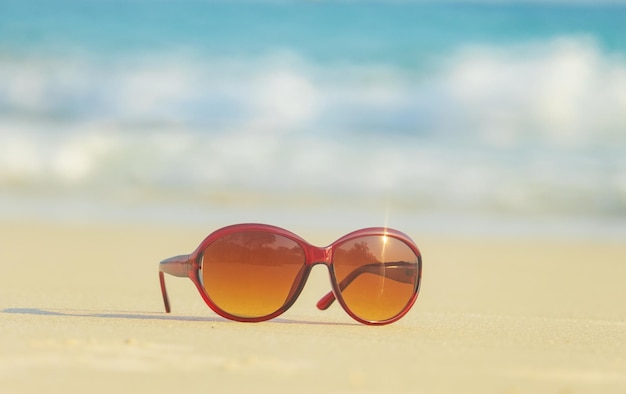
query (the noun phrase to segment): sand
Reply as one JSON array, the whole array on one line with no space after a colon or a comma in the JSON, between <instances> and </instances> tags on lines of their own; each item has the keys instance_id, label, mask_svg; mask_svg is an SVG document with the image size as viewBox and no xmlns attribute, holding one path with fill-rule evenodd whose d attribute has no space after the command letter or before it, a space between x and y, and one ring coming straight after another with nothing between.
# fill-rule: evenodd
<instances>
[{"instance_id":1,"label":"sand","mask_svg":"<svg viewBox=\"0 0 626 394\"><path fill-rule=\"evenodd\" d=\"M252 324L229 322L217 316L205 306L189 279L167 278L174 313L164 314L158 282L157 265L162 258L192 251L212 228L151 225L95 224L68 224L14 221L0 223L0 393L112 393L116 392L187 393L267 392L328 393L342 392L497 393L626 393L626 242L602 240L450 236L411 233L424 255L423 289L414 308L402 321L383 327L367 327L352 321L336 304L327 311L316 310L315 303L329 288L328 275L323 266L316 267L301 297L290 311L274 321ZM304 223L300 228L289 228L314 243L327 244L341 234L309 234Z\"/></svg>"}]
</instances>

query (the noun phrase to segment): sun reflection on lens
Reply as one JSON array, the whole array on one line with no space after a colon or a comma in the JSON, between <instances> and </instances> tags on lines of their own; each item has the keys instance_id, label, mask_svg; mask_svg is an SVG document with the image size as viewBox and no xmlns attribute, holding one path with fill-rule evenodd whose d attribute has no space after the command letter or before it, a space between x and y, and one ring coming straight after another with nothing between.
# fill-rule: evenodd
<instances>
[{"instance_id":1,"label":"sun reflection on lens","mask_svg":"<svg viewBox=\"0 0 626 394\"><path fill-rule=\"evenodd\" d=\"M386 251L387 245L389 241L389 237L386 235L382 235L381 238L382 245L380 253L381 255L380 254L381 261L386 261Z\"/></svg>"}]
</instances>

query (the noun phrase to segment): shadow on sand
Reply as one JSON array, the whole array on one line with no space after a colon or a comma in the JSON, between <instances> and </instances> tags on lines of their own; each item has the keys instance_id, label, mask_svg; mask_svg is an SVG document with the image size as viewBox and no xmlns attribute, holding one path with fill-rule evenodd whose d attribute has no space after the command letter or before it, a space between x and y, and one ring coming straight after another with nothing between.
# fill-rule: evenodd
<instances>
[{"instance_id":1,"label":"shadow on sand","mask_svg":"<svg viewBox=\"0 0 626 394\"><path fill-rule=\"evenodd\" d=\"M151 320L193 322L230 323L237 323L220 317L214 317L210 316L204 317L168 315L170 314L147 312L143 313L118 311L105 312L79 311L48 309L34 308L7 308L0 311L1 313L10 314L19 314L43 316L74 317L102 318L107 319ZM360 324L354 323L322 322L276 318L265 323L282 324L296 324L319 325L335 325L354 326Z\"/></svg>"}]
</instances>

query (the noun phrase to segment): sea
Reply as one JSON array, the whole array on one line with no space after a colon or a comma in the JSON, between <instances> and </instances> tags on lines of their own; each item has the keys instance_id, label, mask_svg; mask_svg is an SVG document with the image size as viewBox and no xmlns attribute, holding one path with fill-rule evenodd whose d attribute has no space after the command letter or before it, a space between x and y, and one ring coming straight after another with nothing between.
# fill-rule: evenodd
<instances>
[{"instance_id":1,"label":"sea","mask_svg":"<svg viewBox=\"0 0 626 394\"><path fill-rule=\"evenodd\" d=\"M156 225L257 221L316 228L371 225L385 225L442 233L512 233L626 237L626 2L371 1L115 0L0 0L0 220L147 221Z\"/></svg>"}]
</instances>

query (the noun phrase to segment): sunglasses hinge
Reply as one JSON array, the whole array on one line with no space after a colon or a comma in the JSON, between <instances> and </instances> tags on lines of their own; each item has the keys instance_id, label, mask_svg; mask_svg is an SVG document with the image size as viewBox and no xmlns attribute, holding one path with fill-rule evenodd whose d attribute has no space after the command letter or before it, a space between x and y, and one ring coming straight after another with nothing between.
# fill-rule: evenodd
<instances>
[{"instance_id":1,"label":"sunglasses hinge","mask_svg":"<svg viewBox=\"0 0 626 394\"><path fill-rule=\"evenodd\" d=\"M168 274L179 277L188 277L192 262L189 255L179 255L164 260L160 262L159 266L159 270Z\"/></svg>"}]
</instances>

